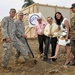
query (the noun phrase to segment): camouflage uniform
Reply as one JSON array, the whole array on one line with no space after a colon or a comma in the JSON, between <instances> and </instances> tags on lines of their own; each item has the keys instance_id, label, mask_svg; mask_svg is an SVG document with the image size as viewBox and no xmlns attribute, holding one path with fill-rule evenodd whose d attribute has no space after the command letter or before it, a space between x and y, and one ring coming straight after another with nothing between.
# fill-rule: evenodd
<instances>
[{"instance_id":1,"label":"camouflage uniform","mask_svg":"<svg viewBox=\"0 0 75 75\"><path fill-rule=\"evenodd\" d=\"M27 49L30 54L30 51L25 40L26 39L21 36L24 34L25 34L25 27L23 22L18 19L18 20L15 21L16 29L16 35L21 42L25 45L26 51ZM21 54L19 50L17 50L16 58L18 59L20 55Z\"/></svg>"},{"instance_id":2,"label":"camouflage uniform","mask_svg":"<svg viewBox=\"0 0 75 75\"><path fill-rule=\"evenodd\" d=\"M2 31L4 43L3 45L4 49L4 54L2 62L2 66L6 67L8 64L11 53L13 45L17 50L19 50L20 51L24 58L25 59L29 59L28 52L26 49L24 44L16 37L15 33L16 29L13 19L9 17L4 17L2 21ZM6 38L10 38L10 42L6 42Z\"/></svg>"},{"instance_id":3,"label":"camouflage uniform","mask_svg":"<svg viewBox=\"0 0 75 75\"><path fill-rule=\"evenodd\" d=\"M75 60L75 13L74 15L71 19L70 21L71 23L70 35L71 43L71 52L73 53L74 57Z\"/></svg>"}]
</instances>

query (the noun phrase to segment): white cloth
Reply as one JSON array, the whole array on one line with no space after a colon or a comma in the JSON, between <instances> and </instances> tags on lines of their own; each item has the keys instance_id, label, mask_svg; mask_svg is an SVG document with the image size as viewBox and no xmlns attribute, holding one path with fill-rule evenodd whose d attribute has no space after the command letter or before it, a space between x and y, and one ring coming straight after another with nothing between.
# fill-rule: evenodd
<instances>
[{"instance_id":1,"label":"white cloth","mask_svg":"<svg viewBox=\"0 0 75 75\"><path fill-rule=\"evenodd\" d=\"M64 21L68 19L64 18L60 26L61 32L62 32L59 39L58 39L57 43L60 45L67 46L65 45L70 44L70 40L69 38L67 42L65 39L67 31L67 28L65 26Z\"/></svg>"},{"instance_id":2,"label":"white cloth","mask_svg":"<svg viewBox=\"0 0 75 75\"><path fill-rule=\"evenodd\" d=\"M57 43L60 45L67 46L65 45L70 44L70 39L67 40L69 41L65 41L65 40L66 39L62 40L59 38Z\"/></svg>"}]
</instances>

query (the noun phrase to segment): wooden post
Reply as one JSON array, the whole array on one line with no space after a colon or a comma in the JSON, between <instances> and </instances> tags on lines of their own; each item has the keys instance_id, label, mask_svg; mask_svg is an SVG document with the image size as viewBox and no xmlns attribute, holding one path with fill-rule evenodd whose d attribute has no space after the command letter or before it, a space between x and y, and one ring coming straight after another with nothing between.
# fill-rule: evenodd
<instances>
[{"instance_id":1,"label":"wooden post","mask_svg":"<svg viewBox=\"0 0 75 75\"><path fill-rule=\"evenodd\" d=\"M41 12L40 12L42 17L44 21L48 24L47 20L45 18Z\"/></svg>"},{"instance_id":2,"label":"wooden post","mask_svg":"<svg viewBox=\"0 0 75 75\"><path fill-rule=\"evenodd\" d=\"M34 6L33 4L32 8L33 14L34 12Z\"/></svg>"},{"instance_id":3,"label":"wooden post","mask_svg":"<svg viewBox=\"0 0 75 75\"><path fill-rule=\"evenodd\" d=\"M30 6L28 9L28 15L30 12Z\"/></svg>"},{"instance_id":4,"label":"wooden post","mask_svg":"<svg viewBox=\"0 0 75 75\"><path fill-rule=\"evenodd\" d=\"M37 3L36 6L36 11L38 14L39 10L39 3Z\"/></svg>"},{"instance_id":5,"label":"wooden post","mask_svg":"<svg viewBox=\"0 0 75 75\"><path fill-rule=\"evenodd\" d=\"M55 14L57 11L57 4L55 7Z\"/></svg>"}]
</instances>

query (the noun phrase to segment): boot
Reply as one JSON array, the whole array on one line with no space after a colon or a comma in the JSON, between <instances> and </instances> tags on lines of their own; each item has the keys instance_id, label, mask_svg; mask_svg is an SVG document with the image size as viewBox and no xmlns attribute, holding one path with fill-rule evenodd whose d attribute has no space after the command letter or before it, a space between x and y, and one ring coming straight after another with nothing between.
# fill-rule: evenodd
<instances>
[{"instance_id":1,"label":"boot","mask_svg":"<svg viewBox=\"0 0 75 75\"><path fill-rule=\"evenodd\" d=\"M50 59L48 57L44 56L43 62L44 61L49 64L50 64Z\"/></svg>"}]
</instances>

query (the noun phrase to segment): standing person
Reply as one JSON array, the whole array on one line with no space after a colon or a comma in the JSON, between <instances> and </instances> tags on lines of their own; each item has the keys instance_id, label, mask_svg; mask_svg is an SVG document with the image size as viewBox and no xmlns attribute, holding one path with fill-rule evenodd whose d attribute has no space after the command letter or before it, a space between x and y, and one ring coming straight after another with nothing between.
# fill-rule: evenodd
<instances>
[{"instance_id":1,"label":"standing person","mask_svg":"<svg viewBox=\"0 0 75 75\"><path fill-rule=\"evenodd\" d=\"M26 50L28 50L30 54L30 51L25 40L26 37L27 39L27 35L25 33L25 26L23 22L23 18L24 14L23 13L19 13L18 18L15 22L16 28L16 35L19 40L25 45ZM19 58L21 54L22 53L18 50L17 49L16 58L16 63L17 63Z\"/></svg>"},{"instance_id":2,"label":"standing person","mask_svg":"<svg viewBox=\"0 0 75 75\"><path fill-rule=\"evenodd\" d=\"M51 43L52 51L51 56L54 56L55 54L55 52L57 41L58 32L55 31L58 29L58 25L55 23L53 23L53 18L52 17L48 17L47 20L48 23L45 28L44 33L47 37L46 38L46 45L44 53L46 55L44 55L47 60L48 56L49 46ZM57 60L53 58L52 61L56 61Z\"/></svg>"},{"instance_id":3,"label":"standing person","mask_svg":"<svg viewBox=\"0 0 75 75\"><path fill-rule=\"evenodd\" d=\"M71 7L71 10L74 14L70 21L71 23L70 35L71 43L71 51L74 57L73 61L71 65L75 65L75 3L73 3Z\"/></svg>"},{"instance_id":4,"label":"standing person","mask_svg":"<svg viewBox=\"0 0 75 75\"><path fill-rule=\"evenodd\" d=\"M4 54L2 62L2 66L3 68L7 68L7 67L10 57L13 45L17 50L19 50L20 51L24 58L25 59L29 59L28 52L28 50L26 49L24 44L16 37L15 33L16 29L15 24L13 19L16 13L16 10L14 9L10 9L9 16L3 18L2 21L2 30L4 45L3 43L4 50Z\"/></svg>"},{"instance_id":5,"label":"standing person","mask_svg":"<svg viewBox=\"0 0 75 75\"><path fill-rule=\"evenodd\" d=\"M65 45L66 55L66 60L65 65L68 65L70 62L70 39L69 35L70 31L69 33L70 29L70 28L68 20L62 16L62 14L60 12L56 12L55 14L55 18L56 22L59 26L60 29L62 33L61 32L60 38L59 38L57 43L55 55L52 57L50 58L57 58L59 50L60 45L62 45L64 44L60 41L62 41L65 43L64 47ZM63 39L64 39L65 40L63 40Z\"/></svg>"},{"instance_id":6,"label":"standing person","mask_svg":"<svg viewBox=\"0 0 75 75\"><path fill-rule=\"evenodd\" d=\"M39 17L37 20L37 23L35 27L34 28L34 36L35 38L38 34L38 37L39 46L40 58L43 54L43 43L45 43L45 40L44 29L46 25L46 23L42 21L43 20Z\"/></svg>"}]
</instances>

